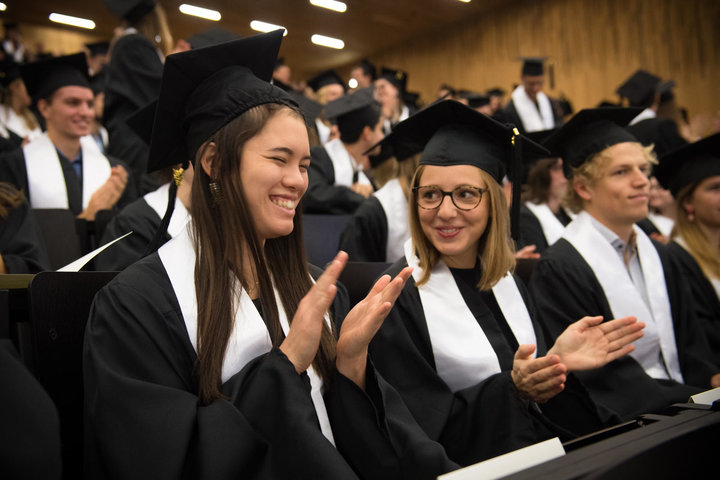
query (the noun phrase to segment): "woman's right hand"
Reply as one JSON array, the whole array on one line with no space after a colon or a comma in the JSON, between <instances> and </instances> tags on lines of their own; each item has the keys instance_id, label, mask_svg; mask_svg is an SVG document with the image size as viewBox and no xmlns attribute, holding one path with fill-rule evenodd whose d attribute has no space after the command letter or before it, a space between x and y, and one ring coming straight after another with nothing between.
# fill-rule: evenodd
<instances>
[{"instance_id":1,"label":"woman's right hand","mask_svg":"<svg viewBox=\"0 0 720 480\"><path fill-rule=\"evenodd\" d=\"M563 390L565 385L567 369L558 355L548 355L538 358L531 358L536 345L524 344L519 346L515 354L511 376L516 387L524 399L540 403L546 402Z\"/></svg>"},{"instance_id":2,"label":"woman's right hand","mask_svg":"<svg viewBox=\"0 0 720 480\"><path fill-rule=\"evenodd\" d=\"M298 374L306 371L312 363L316 355L321 336L324 317L330 306L337 292L336 281L347 263L348 257L347 253L340 251L300 302L291 324L287 335L279 348L293 364Z\"/></svg>"}]
</instances>

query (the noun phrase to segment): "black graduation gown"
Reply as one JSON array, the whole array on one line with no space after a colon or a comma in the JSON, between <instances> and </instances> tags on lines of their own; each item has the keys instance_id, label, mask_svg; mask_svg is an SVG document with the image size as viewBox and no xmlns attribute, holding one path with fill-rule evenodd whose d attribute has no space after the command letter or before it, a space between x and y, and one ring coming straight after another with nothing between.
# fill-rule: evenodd
<instances>
[{"instance_id":1,"label":"black graduation gown","mask_svg":"<svg viewBox=\"0 0 720 480\"><path fill-rule=\"evenodd\" d=\"M163 66L157 51L150 41L138 34L128 34L118 39L113 48L110 62L107 67L107 74L104 110L104 123L109 135L108 155L117 157L128 165L136 195L143 195L161 185L153 177L146 174L149 149L145 143L125 122L127 118L159 96Z\"/></svg>"},{"instance_id":2,"label":"black graduation gown","mask_svg":"<svg viewBox=\"0 0 720 480\"><path fill-rule=\"evenodd\" d=\"M680 245L672 241L667 248L670 254L678 264L683 275L682 280L688 285L693 295L693 305L698 319L699 319L710 347L714 364L720 366L720 301L713 286L691 254Z\"/></svg>"},{"instance_id":3,"label":"black graduation gown","mask_svg":"<svg viewBox=\"0 0 720 480\"><path fill-rule=\"evenodd\" d=\"M312 159L309 170L309 182L308 189L303 199L303 212L317 214L353 214L365 199L362 195L354 192L348 187L335 184L335 174L332 161L323 146L311 148L311 155Z\"/></svg>"},{"instance_id":4,"label":"black graduation gown","mask_svg":"<svg viewBox=\"0 0 720 480\"><path fill-rule=\"evenodd\" d=\"M502 123L511 124L518 128L518 131L522 134L526 133L522 120L514 105L514 101L511 99L504 107L497 111L493 117L494 118ZM553 107L553 116L556 128L562 124L562 118L557 113L556 109ZM550 100L552 104L552 99L550 99Z\"/></svg>"},{"instance_id":5,"label":"black graduation gown","mask_svg":"<svg viewBox=\"0 0 720 480\"><path fill-rule=\"evenodd\" d=\"M565 440L573 437L573 433L589 433L616 422L616 418L601 419L600 414L580 383L571 375L567 377L566 390L547 403L540 406L521 400L510 375L517 343L493 295L488 292L478 292L475 281L462 282L460 275L469 275L451 268L460 291L497 354L502 372L494 375L475 385L453 393L437 372L425 316L418 290L412 277L408 281L388 317L371 343L370 350L375 366L385 379L396 388L419 424L431 438L441 443L452 460L462 465L468 465L559 435ZM394 276L408 264L403 257L385 272ZM516 281L533 319L533 308L522 282ZM534 324L540 355L545 352L542 330Z\"/></svg>"},{"instance_id":6,"label":"black graduation gown","mask_svg":"<svg viewBox=\"0 0 720 480\"><path fill-rule=\"evenodd\" d=\"M127 206L110 220L107 225L100 241L101 246L131 231L132 234L109 247L94 258L95 271L120 271L142 258L160 225L161 219L152 207L141 197ZM170 237L166 231L162 244L168 241Z\"/></svg>"},{"instance_id":7,"label":"black graduation gown","mask_svg":"<svg viewBox=\"0 0 720 480\"><path fill-rule=\"evenodd\" d=\"M536 253L543 253L549 246L540 222L533 212L523 204L520 208L519 227L519 237L516 243L518 249L530 245L536 245ZM561 223L566 226L570 223L571 219L562 208L556 216Z\"/></svg>"},{"instance_id":8,"label":"black graduation gown","mask_svg":"<svg viewBox=\"0 0 720 480\"><path fill-rule=\"evenodd\" d=\"M256 358L220 387L226 397L204 406L199 402L194 368L196 359L175 294L157 252L124 270L95 297L86 331L84 353L86 475L91 478L334 479L432 478L457 466L448 461L439 445L423 435L396 394L368 364L367 394L337 371L324 397L337 447L336 450L322 435L310 394L310 382L306 374L298 375L292 364L277 347ZM341 286L334 304L334 319L342 319L347 309L347 295Z\"/></svg>"},{"instance_id":9,"label":"black graduation gown","mask_svg":"<svg viewBox=\"0 0 720 480\"><path fill-rule=\"evenodd\" d=\"M662 156L677 148L687 145L688 142L679 134L677 126L673 120L661 118L648 118L637 123L626 127L643 145L654 145L654 151L658 156Z\"/></svg>"},{"instance_id":10,"label":"black graduation gown","mask_svg":"<svg viewBox=\"0 0 720 480\"><path fill-rule=\"evenodd\" d=\"M0 159L0 180L11 184L25 193L29 203L31 203L31 195L23 149L17 149ZM68 207L76 216L82 212L82 184L76 173L72 163L66 159L59 157L67 192L68 202ZM132 174L128 169L129 177L126 188L117 204L118 208L126 205L136 197L134 187L131 181ZM111 166L121 165L127 169L124 163L113 157L106 156Z\"/></svg>"},{"instance_id":11,"label":"black graduation gown","mask_svg":"<svg viewBox=\"0 0 720 480\"><path fill-rule=\"evenodd\" d=\"M34 219L32 210L24 200L21 204L9 210L7 218L0 218L0 253L8 273L17 274L37 273L41 271L49 270L49 262L44 245L41 240L42 236Z\"/></svg>"},{"instance_id":12,"label":"black graduation gown","mask_svg":"<svg viewBox=\"0 0 720 480\"><path fill-rule=\"evenodd\" d=\"M355 212L350 222L340 237L339 248L347 252L351 261L366 262L386 262L388 231L387 219L384 209L378 199L374 197L370 197L363 202Z\"/></svg>"},{"instance_id":13,"label":"black graduation gown","mask_svg":"<svg viewBox=\"0 0 720 480\"><path fill-rule=\"evenodd\" d=\"M719 371L709 360L709 348L692 309L690 293L677 265L669 256L665 247L653 241L663 265L670 303L680 367L686 384L651 378L630 355L614 361L599 369L577 373L596 403L612 411L624 420L629 420L642 414L661 410L673 403L687 401L689 396L709 388L711 376ZM584 316L602 315L606 320L614 318L601 286L590 267L575 248L566 239L560 239L545 252L533 270L530 287L534 302L544 326L554 339L571 323Z\"/></svg>"},{"instance_id":14,"label":"black graduation gown","mask_svg":"<svg viewBox=\"0 0 720 480\"><path fill-rule=\"evenodd\" d=\"M0 136L0 155L9 153L16 149L20 148L22 145L23 138L18 135L12 131L8 130L9 137L7 138Z\"/></svg>"},{"instance_id":15,"label":"black graduation gown","mask_svg":"<svg viewBox=\"0 0 720 480\"><path fill-rule=\"evenodd\" d=\"M2 388L0 395L0 442L0 470L6 479L60 479L62 475L62 466L59 423L57 411L51 399L42 387L23 364L10 340L0 338L0 384Z\"/></svg>"}]
</instances>

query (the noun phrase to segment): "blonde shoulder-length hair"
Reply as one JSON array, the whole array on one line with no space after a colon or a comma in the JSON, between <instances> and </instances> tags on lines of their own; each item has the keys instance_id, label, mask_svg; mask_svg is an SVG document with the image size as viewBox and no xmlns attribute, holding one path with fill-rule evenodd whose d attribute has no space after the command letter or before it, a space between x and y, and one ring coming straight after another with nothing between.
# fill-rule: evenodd
<instances>
[{"instance_id":1,"label":"blonde shoulder-length hair","mask_svg":"<svg viewBox=\"0 0 720 480\"><path fill-rule=\"evenodd\" d=\"M479 290L489 290L503 277L509 272L515 271L515 249L510 236L510 225L507 201L501 187L494 178L483 170L479 169L487 188L482 201L489 201L489 217L485 231L478 240L478 257L481 263L482 271L482 276L477 286ZM424 233L421 226L416 202L413 194L409 203L409 217L410 231L416 256L419 260L419 266L422 270L421 278L415 283L419 286L425 283L429 280L432 270L437 264L440 259L440 254ZM412 180L412 187L418 187L425 166L421 165L417 169Z\"/></svg>"},{"instance_id":2,"label":"blonde shoulder-length hair","mask_svg":"<svg viewBox=\"0 0 720 480\"><path fill-rule=\"evenodd\" d=\"M710 279L720 279L720 250L705 235L698 224L696 219L690 220L686 206L700 182L685 186L679 191L676 200L676 221L673 230L671 234L671 238L682 237L688 248L689 252L696 261L705 275Z\"/></svg>"}]
</instances>

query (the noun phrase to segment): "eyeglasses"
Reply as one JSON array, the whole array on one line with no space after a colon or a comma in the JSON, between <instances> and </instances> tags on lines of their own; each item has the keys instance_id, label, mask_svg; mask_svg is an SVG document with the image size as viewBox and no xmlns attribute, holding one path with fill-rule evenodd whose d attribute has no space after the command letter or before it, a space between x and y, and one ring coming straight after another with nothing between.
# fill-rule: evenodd
<instances>
[{"instance_id":1,"label":"eyeglasses","mask_svg":"<svg viewBox=\"0 0 720 480\"><path fill-rule=\"evenodd\" d=\"M487 188L482 188L466 185L462 185L457 187L450 192L443 191L438 186L419 186L413 188L416 204L421 208L431 210L439 208L444 200L445 196L450 196L454 206L460 210L467 211L474 209L478 206L482 198L482 194L488 190Z\"/></svg>"}]
</instances>

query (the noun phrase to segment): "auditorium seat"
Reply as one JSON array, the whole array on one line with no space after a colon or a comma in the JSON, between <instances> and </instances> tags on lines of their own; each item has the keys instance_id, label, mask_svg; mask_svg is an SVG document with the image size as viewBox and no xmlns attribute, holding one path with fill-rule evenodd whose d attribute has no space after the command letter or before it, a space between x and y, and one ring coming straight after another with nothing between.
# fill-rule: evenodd
<instances>
[{"instance_id":1,"label":"auditorium seat","mask_svg":"<svg viewBox=\"0 0 720 480\"><path fill-rule=\"evenodd\" d=\"M348 262L338 280L347 288L351 306L353 306L363 299L372 287L375 281L381 274L384 271L392 265L390 263L376 262Z\"/></svg>"},{"instance_id":2,"label":"auditorium seat","mask_svg":"<svg viewBox=\"0 0 720 480\"><path fill-rule=\"evenodd\" d=\"M322 268L335 257L338 251L339 241L340 236L352 217L351 215L337 215L303 214L303 236L308 259L310 263Z\"/></svg>"}]
</instances>

